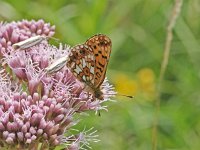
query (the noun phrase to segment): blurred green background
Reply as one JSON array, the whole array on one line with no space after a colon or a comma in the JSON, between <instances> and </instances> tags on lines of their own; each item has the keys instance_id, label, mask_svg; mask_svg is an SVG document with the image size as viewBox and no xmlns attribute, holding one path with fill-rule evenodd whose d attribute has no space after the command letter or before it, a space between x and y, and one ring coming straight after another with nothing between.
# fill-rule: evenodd
<instances>
[{"instance_id":1,"label":"blurred green background","mask_svg":"<svg viewBox=\"0 0 200 150\"><path fill-rule=\"evenodd\" d=\"M115 85L117 92L121 94L134 95L135 99L128 99L124 97L119 97L115 98L116 102L107 102L109 112L101 112L101 117L95 116L92 111L88 117L81 117L82 120L78 127L81 131L84 127L88 128L93 127L98 130L99 138L101 142L92 144L93 149L98 150L147 150L152 149L152 130L155 114L155 103L156 87L159 75L166 35L166 29L174 2L173 0L91 0L0 0L0 20L9 22L14 20L29 19L42 19L56 25L56 33L55 37L61 39L61 42L73 45L84 42L88 38L97 33L103 33L107 35L112 39L113 47L107 74L109 81ZM161 94L161 102L158 131L158 150L198 150L200 147L200 51L200 0L184 0L180 16L177 21L173 32L174 36L172 43L169 62L164 79Z\"/></svg>"}]
</instances>

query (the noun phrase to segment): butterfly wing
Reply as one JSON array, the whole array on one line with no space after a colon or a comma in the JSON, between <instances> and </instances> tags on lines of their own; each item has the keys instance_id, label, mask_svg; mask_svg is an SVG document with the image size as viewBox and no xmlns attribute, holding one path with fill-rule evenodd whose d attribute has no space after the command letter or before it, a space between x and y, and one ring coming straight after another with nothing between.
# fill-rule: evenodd
<instances>
[{"instance_id":1,"label":"butterfly wing","mask_svg":"<svg viewBox=\"0 0 200 150\"><path fill-rule=\"evenodd\" d=\"M74 46L71 50L71 52L69 55L69 59L67 63L68 67L77 79L82 82L86 85L85 87L87 91L91 92L95 97L101 100L103 99L103 94L101 90L100 91L100 87L103 82L105 78L106 72L107 67L110 56L111 50L111 40L106 36L101 34L93 36L89 39L83 44L78 45Z\"/></svg>"},{"instance_id":2,"label":"butterfly wing","mask_svg":"<svg viewBox=\"0 0 200 150\"><path fill-rule=\"evenodd\" d=\"M103 82L105 78L107 67L109 61L111 50L112 45L111 41L107 36L102 34L97 34L99 35L95 35L86 41L85 44L90 48L92 48L88 50L92 50L92 52L94 56L94 80L93 87L96 89L98 89L101 85Z\"/></svg>"},{"instance_id":3,"label":"butterfly wing","mask_svg":"<svg viewBox=\"0 0 200 150\"><path fill-rule=\"evenodd\" d=\"M95 84L94 81L94 72L95 60L94 55L91 48L89 47L85 44L80 44L75 46L71 49L71 53L69 54L69 58L70 58L68 62L67 63L67 67L70 68L70 69L74 75L80 81L90 86L91 87Z\"/></svg>"}]
</instances>

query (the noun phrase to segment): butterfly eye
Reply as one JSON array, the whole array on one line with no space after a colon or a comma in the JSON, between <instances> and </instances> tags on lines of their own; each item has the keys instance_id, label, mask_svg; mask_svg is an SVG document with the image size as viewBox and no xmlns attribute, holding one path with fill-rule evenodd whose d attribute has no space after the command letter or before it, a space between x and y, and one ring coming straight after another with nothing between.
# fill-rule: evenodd
<instances>
[{"instance_id":1,"label":"butterfly eye","mask_svg":"<svg viewBox=\"0 0 200 150\"><path fill-rule=\"evenodd\" d=\"M101 100L103 100L103 95L101 94L104 94L100 91L96 91L95 93L95 97Z\"/></svg>"}]
</instances>

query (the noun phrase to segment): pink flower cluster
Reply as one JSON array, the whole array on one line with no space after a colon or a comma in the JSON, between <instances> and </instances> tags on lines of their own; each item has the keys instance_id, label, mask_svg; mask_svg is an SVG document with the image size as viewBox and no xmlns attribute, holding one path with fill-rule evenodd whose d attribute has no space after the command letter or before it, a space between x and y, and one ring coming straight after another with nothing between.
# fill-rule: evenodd
<instances>
[{"instance_id":1,"label":"pink flower cluster","mask_svg":"<svg viewBox=\"0 0 200 150\"><path fill-rule=\"evenodd\" d=\"M50 44L45 40L38 44L27 49L23 50L18 49L16 50L12 48L12 45L36 35L40 35L50 37L54 35L55 26L52 26L42 20L32 21L23 20L23 21L7 23L0 23L0 59L1 63L0 72L0 148L15 149L52 149L61 144L65 145L67 149L80 149L83 142L87 147L89 144L85 138L83 137L84 133L80 132L75 135L70 135L70 130L78 121L74 119L74 115L88 110L92 110L96 111L100 109L106 109L102 106L102 102L109 100L110 97L115 95L112 86L105 81L102 87L105 99L104 101L99 101L85 93L80 82L73 76L66 66L61 70L50 75L46 73L45 68L47 67L58 58L68 55L70 48L67 46L60 44L59 48ZM96 141L95 136L91 135L91 137Z\"/></svg>"}]
</instances>

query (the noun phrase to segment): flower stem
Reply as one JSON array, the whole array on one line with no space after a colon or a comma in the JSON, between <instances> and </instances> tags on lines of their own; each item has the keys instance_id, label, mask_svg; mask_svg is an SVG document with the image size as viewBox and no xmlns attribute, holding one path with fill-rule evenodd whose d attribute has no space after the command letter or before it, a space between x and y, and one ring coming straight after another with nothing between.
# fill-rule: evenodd
<instances>
[{"instance_id":1,"label":"flower stem","mask_svg":"<svg viewBox=\"0 0 200 150\"><path fill-rule=\"evenodd\" d=\"M160 71L159 78L157 86L157 93L156 97L155 106L156 109L155 116L153 124L152 133L152 150L157 150L158 136L158 126L159 122L160 106L160 99L162 84L166 70L168 63L171 46L171 43L173 38L173 34L172 32L175 26L176 21L180 13L183 0L175 0L174 6L172 10L171 15L169 19L169 22L167 26L167 30L166 39L164 47L163 59L161 65Z\"/></svg>"}]
</instances>

